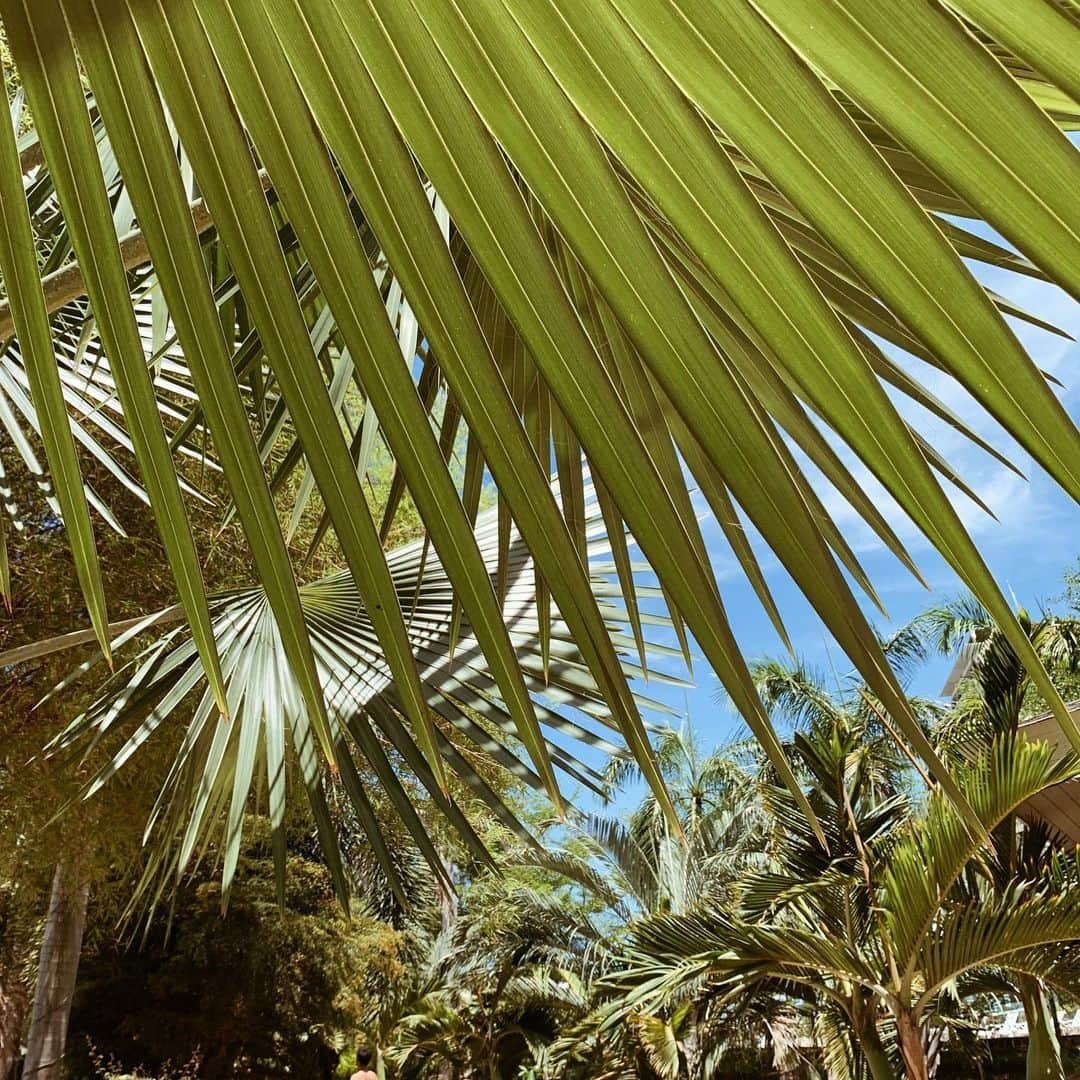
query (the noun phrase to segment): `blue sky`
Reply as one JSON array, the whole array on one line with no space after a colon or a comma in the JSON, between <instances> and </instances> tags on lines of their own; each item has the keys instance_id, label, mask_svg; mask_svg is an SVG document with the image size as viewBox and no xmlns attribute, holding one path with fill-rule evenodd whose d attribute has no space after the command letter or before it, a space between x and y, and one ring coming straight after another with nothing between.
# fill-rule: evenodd
<instances>
[{"instance_id":1,"label":"blue sky","mask_svg":"<svg viewBox=\"0 0 1080 1080\"><path fill-rule=\"evenodd\" d=\"M944 423L906 402L901 411L956 469L997 515L996 522L963 494L950 488L950 496L1006 594L1034 611L1062 593L1061 572L1080 555L1080 510L948 376L890 349L934 393L1022 470L1028 479L1021 479ZM887 550L844 500L823 481L818 490L862 562L891 618L883 619L868 602L864 605L874 624L887 633L936 601L963 591L956 578L875 481L847 457L847 464L872 494L914 557L933 592L927 592ZM747 657L784 656L784 649L713 520L705 516L701 524L732 626ZM779 564L760 543L755 546L798 655L811 666L843 675L850 667ZM668 704L688 718L706 744L725 741L746 731L738 717L722 698L720 684L704 662L695 664L694 687L685 690L652 684L636 688ZM980 279L990 288L1075 337L1080 337L1080 306L1055 287L1001 269L972 266ZM1038 365L1065 384L1059 395L1075 420L1080 420L1080 345L1015 319L1008 320ZM950 665L944 660L930 663L911 685L914 692L937 696ZM984 228L982 234L1001 242L1001 238Z\"/></svg>"}]
</instances>

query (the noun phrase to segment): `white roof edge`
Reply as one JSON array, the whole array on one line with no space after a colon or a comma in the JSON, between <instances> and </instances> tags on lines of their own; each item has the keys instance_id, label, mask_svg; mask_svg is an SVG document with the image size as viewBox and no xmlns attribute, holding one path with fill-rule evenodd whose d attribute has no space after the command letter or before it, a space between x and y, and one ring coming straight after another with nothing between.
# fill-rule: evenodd
<instances>
[{"instance_id":1,"label":"white roof edge","mask_svg":"<svg viewBox=\"0 0 1080 1080\"><path fill-rule=\"evenodd\" d=\"M941 691L942 696L952 697L961 681L970 671L974 657L976 642L972 641L962 646L958 653L955 661L947 676Z\"/></svg>"},{"instance_id":2,"label":"white roof edge","mask_svg":"<svg viewBox=\"0 0 1080 1080\"><path fill-rule=\"evenodd\" d=\"M1054 720L1054 716L1053 712L1049 710L1021 721L1019 727L1022 728L1039 724ZM1070 714L1075 718L1080 719L1080 698L1072 701L1066 702L1066 707Z\"/></svg>"}]
</instances>

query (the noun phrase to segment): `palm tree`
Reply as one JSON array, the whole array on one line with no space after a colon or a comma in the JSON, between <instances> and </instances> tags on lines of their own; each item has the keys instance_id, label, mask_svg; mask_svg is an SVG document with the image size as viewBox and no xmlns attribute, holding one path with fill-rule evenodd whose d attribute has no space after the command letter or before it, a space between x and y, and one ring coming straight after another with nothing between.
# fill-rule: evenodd
<instances>
[{"instance_id":1,"label":"palm tree","mask_svg":"<svg viewBox=\"0 0 1080 1080\"><path fill-rule=\"evenodd\" d=\"M416 953L403 976L371 999L369 1030L397 1077L498 1077L515 1074L518 1064L542 1061L558 1033L586 1014L595 964L601 961L602 932L579 906L567 905L561 892L544 893L497 879L481 880L462 914L449 926L432 935L414 922L409 927Z\"/></svg>"},{"instance_id":2,"label":"palm tree","mask_svg":"<svg viewBox=\"0 0 1080 1080\"><path fill-rule=\"evenodd\" d=\"M576 815L569 823L547 822L543 850L508 832L497 848L500 872L487 872L479 864L468 882L457 917L436 937L419 932L428 949L413 982L402 981L400 994L381 1014L378 1039L405 1075L471 1062L482 1076L513 1048L526 1046L539 1076L593 1077L646 1067L660 1032L632 1026L619 1038L599 1040L582 1024L595 1004L598 981L618 966L631 922L644 915L686 910L701 897L718 895L758 858L763 842L763 814L756 812L752 777L738 763L739 747L705 752L689 727L663 729L656 735L657 759L680 820L681 834L673 834L654 796L647 791L625 821L602 815ZM616 758L604 772L608 792L641 777L634 763ZM671 1034L683 1048L695 1045L700 1018L687 1012Z\"/></svg>"},{"instance_id":3,"label":"palm tree","mask_svg":"<svg viewBox=\"0 0 1080 1080\"><path fill-rule=\"evenodd\" d=\"M824 845L785 789L772 787L766 767L757 797L765 822L759 833L760 861L737 878L724 905L716 895L699 898L712 910L740 911L750 920L785 909L797 899L803 881L808 889L831 890L828 928L854 946L866 932L869 913L865 886L855 871L864 863L868 844L885 844L889 835L907 820L909 805L902 789L903 760L888 735L870 728L877 716L856 693L837 700L804 668L766 660L753 666L764 698L778 715L798 721L788 749L797 770L809 786L809 800L827 836ZM852 987L842 1004L841 1034L849 1038L855 1051L853 1061L864 1060L887 1071L887 1055L881 1042L874 999ZM734 1003L744 1006L788 996L797 1005L801 989L780 979L769 978L743 988ZM710 1009L722 1012L731 999L722 985L719 996L701 985L686 991L704 1013ZM822 1018L838 1002L802 994ZM840 1040L834 1037L825 1044L832 1053L838 1053ZM842 886L837 879L844 872L852 879Z\"/></svg>"},{"instance_id":4,"label":"palm tree","mask_svg":"<svg viewBox=\"0 0 1080 1080\"><path fill-rule=\"evenodd\" d=\"M783 1008L771 1009L763 1001L744 1014L733 1032L730 1015L721 1017L689 1007L674 1018L641 1017L617 1032L599 1033L589 1013L605 1006L601 978L620 966L629 929L638 918L686 911L705 898L729 897L740 875L763 861L767 823L754 775L745 765L752 759L746 747L737 744L706 751L691 726L661 728L655 739L657 762L679 819L679 833L674 832L654 795L647 791L625 820L598 814L581 817L559 844L542 855L527 851L503 860L549 871L576 887L578 894L564 899L577 911L595 912L587 953L590 959L583 1008L565 1024L560 1036L542 1058L560 1076L678 1075L681 1067L705 1068L720 1047L720 1031L725 1028L725 1045L751 1046L759 1031L779 1032L784 1022ZM605 771L606 787L613 792L642 777L634 762L615 758Z\"/></svg>"},{"instance_id":5,"label":"palm tree","mask_svg":"<svg viewBox=\"0 0 1080 1080\"><path fill-rule=\"evenodd\" d=\"M163 700L205 689L155 824L158 868L178 871L215 820L235 844L254 777L304 784L332 846L318 791L321 764L351 780L349 756L384 777L391 746L439 793L462 753L447 733L479 697L495 703L497 734L473 744L533 776L562 805L551 728L597 739L544 703L580 704L620 736L676 827L628 678L646 663L627 532L642 552L680 632L690 632L804 812L813 817L757 693L720 599L689 491L699 485L771 615L782 625L743 527L748 522L791 575L933 777L975 821L911 711L843 574L874 590L788 443L792 439L893 552L915 570L898 537L819 425L880 483L989 610L1079 749L1080 737L941 485L964 480L894 408L888 386L985 444L877 343L882 339L947 372L1074 497L1080 496L1078 431L1003 316L1031 317L980 286L964 258L1052 281L1080 295L1080 157L1060 129L1078 123L1077 14L1052 0L891 3L673 0L433 0L1 0L15 125L0 124L0 338L0 421L26 467L48 472L102 656L157 623L110 623L91 514L110 520L106 501L83 484L82 452L122 461L154 511L185 629L168 631L143 658L153 694L118 678L95 718L154 725ZM382 547L393 509L378 527L367 512L362 478L377 439L396 461L395 497L415 503L445 583L436 633L456 688L465 661L485 684L466 701L428 680L412 604L424 571L403 580ZM188 522L193 483L178 450L218 467L250 549L257 593L211 598L200 571L206 544ZM348 578L311 583L289 547L293 521L316 494ZM531 662L505 621L513 527L532 563ZM594 486L611 552L609 583L597 589L588 564L588 486ZM486 559L474 526L485 475L499 492L496 559ZM337 700L340 643L357 684L382 688ZM965 220L991 224L1020 254L983 239ZM561 649L567 684L547 692L547 671ZM9 600L15 584L0 538L0 591ZM460 485L450 463L461 431L468 446ZM602 602L608 592L623 598L618 630ZM338 636L319 637L327 610Z\"/></svg>"},{"instance_id":6,"label":"palm tree","mask_svg":"<svg viewBox=\"0 0 1080 1080\"><path fill-rule=\"evenodd\" d=\"M811 793L810 800L830 822L827 849L823 849L815 836L808 834L797 810L795 814L781 792L771 791L766 799L768 850L782 877L801 873L811 879L826 872L835 860L861 863L870 839L884 837L909 818L910 754L889 722L885 708L853 674L828 676L807 669L804 664L764 659L751 666L760 693L776 722L790 724L792 732L788 750ZM824 1046L827 1066L841 1074L858 1070L860 1061L869 1069L884 1069L887 1054L881 1040L872 1002L854 992L845 1008L816 999L812 1029ZM915 627L903 627L880 643L889 663L905 686L926 657L925 645ZM758 876L739 901L755 911L772 902L770 875ZM912 711L924 729L929 730L941 711L935 702L911 696ZM856 936L863 930L867 913L864 906L858 917L844 923L845 933ZM844 905L854 911L866 898L857 890L844 898ZM762 775L767 784L776 784L767 767Z\"/></svg>"},{"instance_id":7,"label":"palm tree","mask_svg":"<svg viewBox=\"0 0 1080 1080\"><path fill-rule=\"evenodd\" d=\"M986 0L880 5L743 0L733 5L660 0L493 0L405 5L384 0L4 0L0 13L34 127L0 136L5 334L18 338L2 400L5 427L29 429L43 445L100 649L110 654L111 631L76 447L86 429L53 348L88 311L176 580L178 597L217 709L228 713L230 685L172 450L208 438L244 529L291 683L325 756L335 742L300 592L272 497L302 467L302 491L317 491L398 692L401 710L438 782L443 760L393 579L363 505L357 458L376 430L391 451L534 769L558 801L554 767L498 607L497 589L470 533L476 486L487 469L535 562L541 612L557 606L606 709L664 802L641 722L584 566L583 463L596 481L623 595L629 590L623 525L797 799L800 795L727 622L679 464L687 462L772 614L778 614L743 535L739 509L802 589L941 785L958 794L908 709L839 567L870 584L780 433L791 436L891 549L912 565L899 540L809 414L822 418L986 604L1079 745L1078 736L939 482L963 480L898 414L885 383L976 437L876 342L883 338L954 375L1069 493L1080 494L1076 429L1002 317L1016 308L982 288L962 260L969 257L1078 289L1078 155L1059 129L1077 122L1074 56L1080 26L1071 7L1035 0L1007 10ZM456 490L445 454L462 423L468 429L470 484ZM180 408L158 362L170 341L196 400ZM135 311L149 294L158 347L149 364ZM345 391L352 380L370 406L371 424L350 425ZM449 433L440 441L424 404L445 388ZM956 221L985 219L1023 254L1014 254ZM558 503L545 484L552 455L561 477ZM19 379L32 408L9 409ZM272 458L285 431L291 455Z\"/></svg>"},{"instance_id":8,"label":"palm tree","mask_svg":"<svg viewBox=\"0 0 1080 1080\"><path fill-rule=\"evenodd\" d=\"M811 995L843 1017L875 1080L897 1075L879 1029L887 1017L907 1076L917 1080L928 1076L925 1037L942 997L967 976L984 970L1022 973L1045 970L1047 978L1067 982L1075 976L1076 950L1056 947L1080 939L1080 917L1072 863L1064 858L1038 873L1017 870L1003 898L971 869L989 856L983 840L1032 793L1080 774L1076 758L1060 759L1049 745L1004 737L956 775L985 832L974 837L952 803L937 789L930 794L925 816L905 826L902 799L875 800L859 776L843 775L845 757L823 739L815 746L818 761L832 760L841 784L815 785L810 796L822 822L831 825L827 851L799 815L788 795L779 791L777 807L792 834L778 870L749 880L741 912L706 902L690 913L646 919L635 931L631 966L619 979L627 994L612 1017L639 1010L655 1014L690 991L728 997L767 985L794 995Z\"/></svg>"},{"instance_id":9,"label":"palm tree","mask_svg":"<svg viewBox=\"0 0 1080 1080\"><path fill-rule=\"evenodd\" d=\"M607 868L610 894L621 897L620 907L625 917L682 910L706 893L718 893L755 862L763 848L766 824L753 773L747 766L753 757L741 744L722 745L706 751L697 733L688 725L660 728L654 739L657 764L680 825L675 833L656 796L647 790L624 822L607 815L589 815L578 826L594 845L586 854ZM605 784L611 793L643 779L635 761L613 757L605 771ZM589 879L583 872L578 878L587 883Z\"/></svg>"},{"instance_id":10,"label":"palm tree","mask_svg":"<svg viewBox=\"0 0 1080 1080\"><path fill-rule=\"evenodd\" d=\"M913 758L891 720L886 704L875 696L871 687L860 681L857 672L828 674L808 669L804 663L765 659L751 663L751 671L760 696L776 725L788 727L796 744L801 733L809 737L829 737L835 732L857 733L863 765L870 771L873 793L879 797L894 794ZM881 650L904 689L926 658L926 645L918 626L904 626L890 636L879 638ZM921 731L929 733L940 720L941 707L936 701L908 694L909 708ZM805 755L798 755L806 766ZM804 749L810 745L802 738Z\"/></svg>"},{"instance_id":11,"label":"palm tree","mask_svg":"<svg viewBox=\"0 0 1080 1080\"><path fill-rule=\"evenodd\" d=\"M1018 733L1021 723L1045 706L1010 642L978 602L968 597L930 609L911 626L944 656L963 652L968 668L957 686L952 707L944 714L935 739L944 758L968 758L989 740ZM1064 1074L1054 1001L1037 973L1019 973L1016 982L1028 1028L1027 1077L1031 1080L1062 1080ZM1019 871L1031 872L1052 858L1053 838L1045 828L1014 813L1004 818L993 834L998 859L989 864L989 882L1004 899L1011 879ZM1061 686L1073 686L1080 668L1080 621L1047 613L1035 620L1021 608L1016 617L1049 672Z\"/></svg>"},{"instance_id":12,"label":"palm tree","mask_svg":"<svg viewBox=\"0 0 1080 1080\"><path fill-rule=\"evenodd\" d=\"M954 691L954 700L942 720L937 738L942 753L962 757L974 746L1003 732L1015 732L1023 721L1045 710L1046 704L1013 648L984 607L972 597L964 597L931 608L911 622L909 631L920 636L927 646L943 656L961 658L964 672ZM1015 617L1054 681L1069 694L1080 671L1080 620L1047 612L1035 619L1021 607Z\"/></svg>"}]
</instances>

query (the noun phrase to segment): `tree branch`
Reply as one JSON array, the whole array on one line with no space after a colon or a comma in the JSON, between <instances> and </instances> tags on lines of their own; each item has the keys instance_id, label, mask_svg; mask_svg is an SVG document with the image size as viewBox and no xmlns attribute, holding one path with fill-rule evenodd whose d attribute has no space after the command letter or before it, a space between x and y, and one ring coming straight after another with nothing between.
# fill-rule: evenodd
<instances>
[{"instance_id":1,"label":"tree branch","mask_svg":"<svg viewBox=\"0 0 1080 1080\"><path fill-rule=\"evenodd\" d=\"M81 267L78 262L73 262L46 276L41 281L47 312L51 315L68 303L86 295L86 287ZM152 261L151 254L144 234L138 229L120 239L119 244L122 261L126 271L134 270ZM213 227L213 217L204 199L189 204L196 233L201 236ZM6 340L14 334L15 330L8 301L3 299L0 303L0 341ZM260 170L259 177L265 192L272 186L270 178L265 170Z\"/></svg>"}]
</instances>

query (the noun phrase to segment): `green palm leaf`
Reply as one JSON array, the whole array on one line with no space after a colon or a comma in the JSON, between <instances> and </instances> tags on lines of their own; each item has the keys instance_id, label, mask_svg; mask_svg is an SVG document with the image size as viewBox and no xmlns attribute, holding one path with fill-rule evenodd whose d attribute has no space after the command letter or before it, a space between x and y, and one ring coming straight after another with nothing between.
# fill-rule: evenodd
<instances>
[{"instance_id":1,"label":"green palm leaf","mask_svg":"<svg viewBox=\"0 0 1080 1080\"><path fill-rule=\"evenodd\" d=\"M89 798L131 761L163 724L185 723L185 738L146 831L159 837L144 890L164 875L183 873L199 841L221 835L226 896L252 791L265 789L272 829L283 829L286 785L293 774L283 750L290 742L333 868L338 863L301 688L285 658L284 646L264 590L243 590L212 601L213 629L228 691L228 715L216 714L207 688L205 669L186 627L171 629L111 678L100 698L53 742L52 752L85 752L116 731L125 733L117 749L84 789ZM299 596L328 718L334 764L361 823L373 833L375 854L392 888L398 884L397 872L382 842L364 787L373 781L383 788L438 876L446 873L415 808L415 798L398 779L390 756L403 760L435 805L484 861L490 858L457 803L427 763L369 611L347 571L301 586ZM529 845L536 844L485 780L476 758L490 757L527 784L542 790L546 782L520 757L515 724L469 623L450 652L454 592L443 564L419 539L386 555L397 596L411 604L408 630L439 755L460 783ZM516 531L511 538L508 583L500 614L518 659L520 673L541 725L544 753L565 776L601 794L602 775L554 741L564 735L604 753L625 754L615 742L619 726L579 660L568 625L558 616L550 624L551 654L545 670L538 653L539 631L532 561ZM474 539L491 581L499 563L498 513L490 511L478 520ZM599 598L599 608L614 625L627 617L621 606ZM562 710L569 703L584 712L580 721ZM148 619L125 632L127 637L146 629ZM605 592L603 578L595 581L598 596ZM255 782L258 763L267 783Z\"/></svg>"},{"instance_id":2,"label":"green palm leaf","mask_svg":"<svg viewBox=\"0 0 1080 1080\"><path fill-rule=\"evenodd\" d=\"M889 865L883 876L883 888L889 897L888 908L891 931L901 956L913 958L925 938L935 933L934 920L967 863L977 856L982 843L970 835L946 800L936 793L929 802L927 818L891 852ZM1049 744L1030 742L1021 736L1005 735L994 741L992 748L961 772L960 783L986 834L1039 790L1076 778L1080 765L1074 754L1063 757Z\"/></svg>"},{"instance_id":3,"label":"green palm leaf","mask_svg":"<svg viewBox=\"0 0 1080 1080\"><path fill-rule=\"evenodd\" d=\"M1077 21L1052 0L883 3L770 0L485 0L472 4L375 0L2 1L0 8L36 130L4 150L4 218L23 247L0 250L7 302L0 333L19 340L0 357L0 420L26 467L43 477L35 446L43 444L100 640L107 638L87 507L104 508L79 482L77 446L120 462L98 435L130 444L162 535L220 709L231 690L215 673L218 608L208 609L174 452L207 436L247 539L268 609L247 611L249 642L280 645L313 742L331 762L339 745L287 540L316 495L324 512L308 556L332 529L372 624L367 655L391 681L423 768L441 790L447 759L422 676L428 660L381 542L406 495L418 509L449 593L448 652L469 640L531 763L556 802L555 757L534 694L550 667L570 700L587 685L676 826L618 650L648 651L624 528L649 562L686 656L693 636L812 826L821 831L772 727L735 637L693 512L687 464L781 637L783 622L743 522L789 572L906 740L977 831L980 822L930 745L843 573L876 599L868 576L787 441L799 446L889 549L918 573L894 528L855 478L872 474L978 597L1077 747L1080 736L940 483L971 489L892 399L913 401L991 453L973 418L952 416L895 349L947 373L1072 496L1080 496L1076 427L1004 318L1042 319L987 291L963 261L972 258L1079 290L1078 152L1057 126L1076 123L1076 76L1068 61ZM216 771L203 813L239 817L245 778L259 773L257 723L221 732L204 716L195 741ZM630 634L613 639L584 562L588 487L596 488ZM518 543L530 552L539 664L533 668L500 614ZM380 440L395 460L392 493L381 524L368 516L361 480ZM471 528L486 475L498 491L493 566ZM109 382L77 387L85 345L98 335L122 410L115 412ZM70 303L91 300L69 365ZM963 218L989 221L1018 251L984 240ZM463 482L451 466L459 431L467 449ZM274 503L299 483L284 530ZM81 71L100 116L90 123ZM309 791L319 771L302 749ZM244 680L260 665L236 659ZM48 331L63 359L49 363Z\"/></svg>"}]
</instances>

